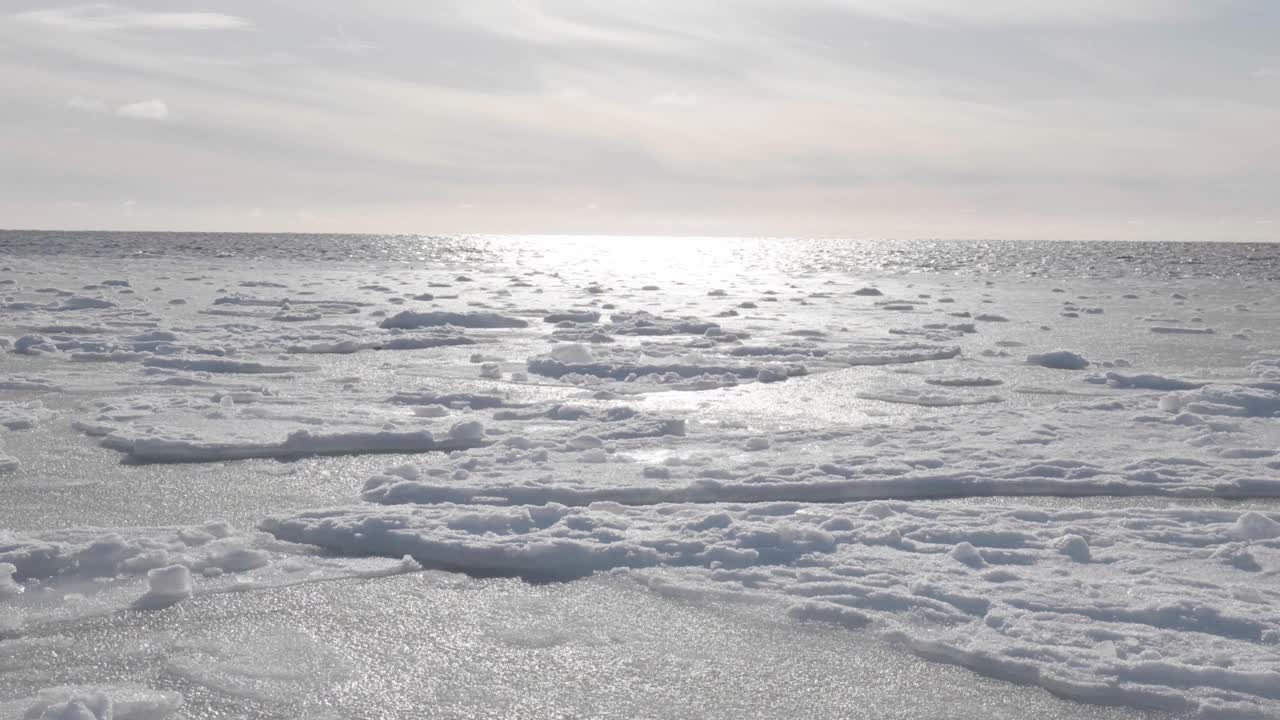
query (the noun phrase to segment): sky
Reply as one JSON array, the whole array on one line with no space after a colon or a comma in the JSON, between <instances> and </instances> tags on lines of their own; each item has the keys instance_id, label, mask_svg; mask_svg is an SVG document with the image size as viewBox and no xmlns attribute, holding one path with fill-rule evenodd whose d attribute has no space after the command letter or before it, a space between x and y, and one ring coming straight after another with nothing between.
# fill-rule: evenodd
<instances>
[{"instance_id":1,"label":"sky","mask_svg":"<svg viewBox=\"0 0 1280 720\"><path fill-rule=\"evenodd\" d=\"M421 233L574 233L779 236L1280 241L1280 1L1264 0L221 0L62 4L56 0L0 0L0 228Z\"/></svg>"}]
</instances>

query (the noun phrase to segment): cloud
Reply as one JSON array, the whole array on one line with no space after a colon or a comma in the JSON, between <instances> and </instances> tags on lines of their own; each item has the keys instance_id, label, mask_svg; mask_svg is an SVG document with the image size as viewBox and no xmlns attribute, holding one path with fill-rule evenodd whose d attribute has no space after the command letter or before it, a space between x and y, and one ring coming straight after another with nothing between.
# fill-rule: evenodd
<instances>
[{"instance_id":1,"label":"cloud","mask_svg":"<svg viewBox=\"0 0 1280 720\"><path fill-rule=\"evenodd\" d=\"M11 16L17 20L77 32L100 32L118 30L224 30L248 27L250 23L243 18L227 14L207 12L161 12L134 10L113 4L99 3L17 13Z\"/></svg>"},{"instance_id":2,"label":"cloud","mask_svg":"<svg viewBox=\"0 0 1280 720\"><path fill-rule=\"evenodd\" d=\"M187 55L174 58L174 62L198 69L209 68L213 69L222 68L267 68L274 67L295 66L303 64L304 60L296 54L275 50L251 56L235 56Z\"/></svg>"},{"instance_id":3,"label":"cloud","mask_svg":"<svg viewBox=\"0 0 1280 720\"><path fill-rule=\"evenodd\" d=\"M171 116L167 103L157 98L120 105L114 109L114 114L120 117L135 119L158 121L166 120ZM67 100L67 106L78 111L93 113L113 112L111 106L104 100L76 95Z\"/></svg>"},{"instance_id":4,"label":"cloud","mask_svg":"<svg viewBox=\"0 0 1280 720\"><path fill-rule=\"evenodd\" d=\"M1041 0L909 0L834 0L833 5L845 7L855 11L898 21L929 24L946 23L965 25L1054 25L1071 24L1094 25L1118 22L1159 21L1196 14L1215 4L1210 0L1074 0L1069 3Z\"/></svg>"},{"instance_id":5,"label":"cloud","mask_svg":"<svg viewBox=\"0 0 1280 720\"><path fill-rule=\"evenodd\" d=\"M167 0L0 0L0 155L0 212L30 225L57 224L67 215L47 198L77 197L91 203L76 222L116 222L122 196L142 200L138 215L179 226L314 229L664 230L770 233L907 232L1051 235L1030 218L1127 231L1126 219L1146 216L1143 237L1173 228L1184 238L1202 218L1241 217L1243 238L1278 232L1253 220L1273 217L1280 163L1277 55L1267 19L1280 19L1280 2L1254 13L1234 0L747 0L736 3L599 3L592 0L520 0L354 3L344 0L285 2ZM171 181L174 168L195 168L196 187ZM334 221L293 215L296 208L315 208ZM247 212L273 198L261 219Z\"/></svg>"},{"instance_id":6,"label":"cloud","mask_svg":"<svg viewBox=\"0 0 1280 720\"><path fill-rule=\"evenodd\" d=\"M697 105L699 101L699 96L695 93L686 91L682 92L676 91L672 91L657 96L653 98L653 103L657 105L681 107L689 107Z\"/></svg>"},{"instance_id":7,"label":"cloud","mask_svg":"<svg viewBox=\"0 0 1280 720\"><path fill-rule=\"evenodd\" d=\"M88 98L81 96L73 96L67 100L68 107L85 112L101 112L107 109L107 105L104 101L94 98Z\"/></svg>"},{"instance_id":8,"label":"cloud","mask_svg":"<svg viewBox=\"0 0 1280 720\"><path fill-rule=\"evenodd\" d=\"M329 38L317 44L317 48L333 50L353 56L361 56L378 49L379 45L361 40L350 36L340 25L337 29L338 33L337 37Z\"/></svg>"},{"instance_id":9,"label":"cloud","mask_svg":"<svg viewBox=\"0 0 1280 720\"><path fill-rule=\"evenodd\" d=\"M164 101L157 99L152 99L123 105L117 108L116 114L121 117L148 120L165 120L169 118L170 114L168 106Z\"/></svg>"}]
</instances>

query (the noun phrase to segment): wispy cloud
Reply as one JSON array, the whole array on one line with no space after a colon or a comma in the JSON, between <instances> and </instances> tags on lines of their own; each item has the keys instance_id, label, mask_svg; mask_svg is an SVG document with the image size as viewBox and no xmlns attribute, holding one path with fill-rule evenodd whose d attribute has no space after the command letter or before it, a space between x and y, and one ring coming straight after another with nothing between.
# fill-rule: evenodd
<instances>
[{"instance_id":1,"label":"wispy cloud","mask_svg":"<svg viewBox=\"0 0 1280 720\"><path fill-rule=\"evenodd\" d=\"M1226 216L1240 222L1240 237L1280 236L1254 219L1273 217L1280 176L1278 68L1273 33L1280 5L1224 0L744 0L737 2L530 0L352 3L348 0L275 2L178 0L0 0L0 156L0 214L32 226L62 223L69 213L51 202L73 196L110 221L124 196L140 199L139 216L176 226L423 230L429 229L848 233L1058 236L1086 226L1142 237L1188 236ZM293 214L299 208L321 210L325 216ZM175 184L174 171L198 168ZM269 210L251 223L251 207Z\"/></svg>"},{"instance_id":2,"label":"wispy cloud","mask_svg":"<svg viewBox=\"0 0 1280 720\"><path fill-rule=\"evenodd\" d=\"M121 117L146 120L167 120L170 116L168 105L164 101L157 99L152 99L123 105L117 108L116 114Z\"/></svg>"},{"instance_id":3,"label":"wispy cloud","mask_svg":"<svg viewBox=\"0 0 1280 720\"><path fill-rule=\"evenodd\" d=\"M70 98L66 101L67 106L75 110L88 113L112 113L119 117L142 120L161 121L169 119L170 113L168 105L165 101L158 99L152 99L124 104L114 107L105 100L77 95Z\"/></svg>"},{"instance_id":4,"label":"wispy cloud","mask_svg":"<svg viewBox=\"0 0 1280 720\"><path fill-rule=\"evenodd\" d=\"M1101 25L1106 23L1152 21L1192 15L1212 8L1215 0L1073 0L1069 2L1057 2L1050 0L921 0L838 0L834 4L871 15L902 21L920 23L950 23L974 25L1050 25L1073 24Z\"/></svg>"},{"instance_id":5,"label":"wispy cloud","mask_svg":"<svg viewBox=\"0 0 1280 720\"><path fill-rule=\"evenodd\" d=\"M237 16L212 12L165 12L136 10L112 4L100 3L21 12L11 16L19 21L78 32L100 32L120 30L227 30L248 27L250 23L245 19Z\"/></svg>"},{"instance_id":6,"label":"wispy cloud","mask_svg":"<svg viewBox=\"0 0 1280 720\"><path fill-rule=\"evenodd\" d=\"M333 50L354 56L360 56L379 49L379 45L356 38L347 33L345 29L339 26L335 37L328 38L316 45L317 48Z\"/></svg>"},{"instance_id":7,"label":"wispy cloud","mask_svg":"<svg viewBox=\"0 0 1280 720\"><path fill-rule=\"evenodd\" d=\"M677 107L691 107L699 104L699 98L697 94L689 91L674 91L664 93L653 98L653 103L657 105Z\"/></svg>"},{"instance_id":8,"label":"wispy cloud","mask_svg":"<svg viewBox=\"0 0 1280 720\"><path fill-rule=\"evenodd\" d=\"M174 62L197 68L253 68L295 66L304 63L303 59L297 55L276 50L253 56L233 56L189 55L174 58Z\"/></svg>"},{"instance_id":9,"label":"wispy cloud","mask_svg":"<svg viewBox=\"0 0 1280 720\"><path fill-rule=\"evenodd\" d=\"M77 110L88 112L100 112L107 109L107 104L103 101L99 99L80 96L73 96L67 100L67 106Z\"/></svg>"}]
</instances>

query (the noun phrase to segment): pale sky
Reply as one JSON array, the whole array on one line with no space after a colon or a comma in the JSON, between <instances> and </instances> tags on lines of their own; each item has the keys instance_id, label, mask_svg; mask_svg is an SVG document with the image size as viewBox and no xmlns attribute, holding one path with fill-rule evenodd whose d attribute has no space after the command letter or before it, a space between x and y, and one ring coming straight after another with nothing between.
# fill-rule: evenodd
<instances>
[{"instance_id":1,"label":"pale sky","mask_svg":"<svg viewBox=\"0 0 1280 720\"><path fill-rule=\"evenodd\" d=\"M597 233L869 237L1280 240L1280 2L1273 0L176 0L62 5L56 0L0 0L0 227L22 228L454 233Z\"/></svg>"}]
</instances>

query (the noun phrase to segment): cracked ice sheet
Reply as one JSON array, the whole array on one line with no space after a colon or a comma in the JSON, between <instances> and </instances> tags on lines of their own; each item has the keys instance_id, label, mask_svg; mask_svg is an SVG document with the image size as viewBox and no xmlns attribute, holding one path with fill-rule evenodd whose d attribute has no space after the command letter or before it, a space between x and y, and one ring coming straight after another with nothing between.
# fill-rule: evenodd
<instances>
[{"instance_id":1,"label":"cracked ice sheet","mask_svg":"<svg viewBox=\"0 0 1280 720\"><path fill-rule=\"evenodd\" d=\"M508 579L480 580L433 571L380 579L301 584L258 592L203 595L167 611L96 617L35 630L17 644L0 645L0 699L0 717L20 716L51 677L67 684L117 685L123 675L156 693L182 693L184 702L177 718L358 718L376 714L397 718L420 718L425 707L438 718L650 717L721 720L758 716L764 707L774 717L916 720L921 717L981 717L1022 720L1030 713L1047 720L1115 720L1157 717L1121 709L1084 707L1037 690L977 676L954 666L928 662L873 640L789 619L774 606L706 599L694 602L659 595L626 578L603 576L569 584L530 584Z\"/></svg>"},{"instance_id":2,"label":"cracked ice sheet","mask_svg":"<svg viewBox=\"0 0 1280 720\"><path fill-rule=\"evenodd\" d=\"M792 617L869 629L922 655L1090 702L1147 707L1202 717L1268 717L1280 712L1280 677L1273 662L1280 645L1280 515L1202 510L1047 511L915 502L878 502L838 506L786 503L708 506L666 505L640 508L602 502L581 509L554 505L499 507L455 505L338 508L268 518L261 527L281 539L348 553L398 557L408 554L424 564L477 574L512 574L535 579L568 579L621 568L632 568L651 587L687 597L737 593L762 596L786 606Z\"/></svg>"},{"instance_id":3,"label":"cracked ice sheet","mask_svg":"<svg viewBox=\"0 0 1280 720\"><path fill-rule=\"evenodd\" d=\"M601 422L604 437L650 437L684 433L682 420L652 417L626 407L613 407L609 413L573 409L564 417L554 417L561 404L539 405L509 399L511 394L453 393L420 388L379 396L366 396L339 401L317 394L280 394L261 390L120 397L92 402L93 412L73 423L84 434L101 438L102 446L120 451L132 462L205 462L251 458L293 458L317 455L384 453L422 453L481 448L504 438L509 425L499 422L486 434L485 425L510 416L522 430L538 432L538 421L554 426L557 420Z\"/></svg>"},{"instance_id":4,"label":"cracked ice sheet","mask_svg":"<svg viewBox=\"0 0 1280 720\"><path fill-rule=\"evenodd\" d=\"M553 327L540 318L572 309L596 312L608 323L613 309L698 324L713 321L745 337L740 346L784 349L766 356L712 351L685 364L682 356L705 350L693 336L663 337L660 362L679 352L679 369L714 368L726 356L744 363L797 361L822 372L768 384L741 383L726 390L668 393L622 401L656 417L688 418L687 441L572 440L600 432L595 422L510 419L485 424L494 441L520 437L554 446L507 449L549 453L544 465L487 466L488 450L429 463L422 458L324 458L326 486L317 494L313 459L283 466L257 460L170 469L115 465L116 455L43 427L10 436L9 449L23 464L5 483L28 483L36 470L72 483L97 482L5 512L24 527L103 524L109 514L147 525L160 513L198 524L235 506L238 524L296 507L351 501L375 464L409 461L423 470L416 482L453 486L478 504L513 503L512 487L534 486L539 502L553 499L546 486L586 489L585 502L622 484L710 488L709 502L725 487L761 484L752 475L793 479L787 468L844 485L903 477L923 484L965 476L996 479L1022 493L1070 485L1094 493L1099 479L1126 490L1194 497L1266 490L1277 460L1258 454L1277 446L1274 419L1231 415L1230 408L1257 407L1235 392L1189 394L1163 410L1159 394L1081 383L1124 358L1139 373L1220 384L1267 378L1277 340L1270 293L1219 282L1179 283L1180 299L1170 298L1168 284L1070 282L1070 294L1053 295L1043 280L1001 277L986 281L942 277L855 279L842 272L785 275L763 271L684 283L664 278L621 277L604 256L557 267L556 278L467 267L465 283L434 266L395 268L272 265L268 280L244 280L241 260L43 258L19 263L13 302L52 306L6 312L1 336L44 335L55 350L39 356L5 352L3 389L34 394L69 418L68 395L136 393L139 384L188 389L205 400L223 391L283 390L296 395L331 387L335 404L395 414L382 406L391 395L450 377L456 392L485 392L502 385L564 401L597 385L508 382L532 358L555 350L551 340L591 341L598 329ZM436 310L517 316L536 326L523 330L467 330L477 344L388 354L373 348L393 335L376 325L403 310ZM868 366L833 371L794 348L836 348L865 342L871 346L913 344L960 347L960 357L908 366ZM1094 363L1083 372L1027 367L1025 356L1057 349L1070 349ZM235 363L149 368L132 352L195 359L230 357ZM648 331L632 317L621 323L613 346L644 351ZM929 407L918 403L924 392L929 402L998 395L997 407ZM1265 552L1229 556L1233 572L1268 573ZM237 421L195 415L172 425L223 433ZM988 388L935 386L928 378L970 376L1002 381ZM502 380L480 380L471 353L495 359ZM680 385L661 378L613 389L643 394ZM1213 327L1213 335L1158 333L1149 327ZM348 408L317 408L311 419L350 418ZM209 372L307 366L287 374ZM1001 498L979 508L1027 506L1034 500ZM1096 497L1054 502L1056 506L1094 507ZM1058 407L1077 394L1096 408ZM839 430L788 439L788 429ZM669 477L643 477L647 465L667 468ZM81 442L69 453L36 445ZM982 547L956 553L974 563ZM297 353L294 349L339 350L338 354ZM884 297L857 292L874 283ZM219 598L206 594L174 609ZM175 340L138 338L169 331ZM129 276L132 288L105 281ZM79 295L111 303L66 301Z\"/></svg>"},{"instance_id":5,"label":"cracked ice sheet","mask_svg":"<svg viewBox=\"0 0 1280 720\"><path fill-rule=\"evenodd\" d=\"M225 594L255 594L292 586L354 578L381 578L421 569L413 560L324 557L312 548L280 542L261 532L241 531L221 521L186 527L97 529L81 527L23 535L0 530L0 680L0 718L93 718L97 720L162 720L173 717L184 705L184 695L167 682L162 690L140 684L137 674L105 677L87 668L102 669L105 654L124 652L110 662L116 667L136 669L139 650L165 638L117 640L109 652L100 648L86 656L86 634L76 628L161 611L174 605ZM186 672L199 674L212 670L196 656ZM181 653L175 652L169 661L173 674L182 674ZM166 588L158 578L181 576L180 586ZM263 669L262 677L282 677ZM196 646L179 641L188 653ZM317 660L313 657L302 660L304 666Z\"/></svg>"},{"instance_id":6,"label":"cracked ice sheet","mask_svg":"<svg viewBox=\"0 0 1280 720\"><path fill-rule=\"evenodd\" d=\"M279 541L264 532L238 529L226 522L209 522L193 526L105 528L81 527L26 533L0 531L0 636L22 636L27 627L115 613L135 605L155 587L154 570L181 567L190 575L189 588L171 598L174 602L211 593L255 591L262 588L347 577L374 577L417 569L413 562L324 557L313 548Z\"/></svg>"},{"instance_id":7,"label":"cracked ice sheet","mask_svg":"<svg viewBox=\"0 0 1280 720\"><path fill-rule=\"evenodd\" d=\"M962 424L943 419L905 418L825 430L770 430L736 421L690 420L678 434L661 430L664 415L642 413L654 403L638 403L631 421L602 422L594 418L612 411L569 403L491 415L492 446L465 452L426 456L367 479L363 498L383 504L448 502L497 504L622 502L629 504L786 501L835 502L872 499L1013 496L1220 498L1275 498L1280 492L1273 448L1277 427L1267 418L1220 418L1168 411L1167 394L1111 391L1098 401L1064 402L1035 409L967 410ZM625 429L657 428L648 437L630 438Z\"/></svg>"}]
</instances>

